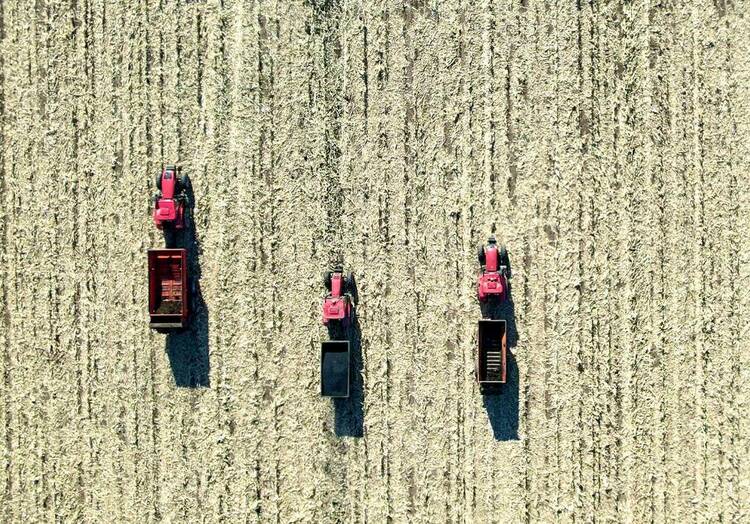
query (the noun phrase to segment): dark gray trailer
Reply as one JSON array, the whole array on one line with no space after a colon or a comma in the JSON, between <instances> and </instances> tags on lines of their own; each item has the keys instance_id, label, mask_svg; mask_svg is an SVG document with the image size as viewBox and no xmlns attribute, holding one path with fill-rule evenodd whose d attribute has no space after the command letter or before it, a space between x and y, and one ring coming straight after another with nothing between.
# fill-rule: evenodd
<instances>
[{"instance_id":1,"label":"dark gray trailer","mask_svg":"<svg viewBox=\"0 0 750 524\"><path fill-rule=\"evenodd\" d=\"M321 396L343 398L349 397L350 391L350 342L337 340L335 341L323 341L321 347Z\"/></svg>"}]
</instances>

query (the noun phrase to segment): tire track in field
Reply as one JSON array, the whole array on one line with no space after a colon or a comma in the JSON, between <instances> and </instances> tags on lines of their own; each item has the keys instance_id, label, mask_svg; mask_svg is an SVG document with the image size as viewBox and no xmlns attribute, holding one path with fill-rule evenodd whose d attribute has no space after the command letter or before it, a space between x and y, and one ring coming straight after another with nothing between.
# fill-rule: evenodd
<instances>
[{"instance_id":1,"label":"tire track in field","mask_svg":"<svg viewBox=\"0 0 750 524\"><path fill-rule=\"evenodd\" d=\"M651 287L650 303L655 317L652 322L651 337L649 350L653 359L654 382L657 394L653 404L658 408L654 413L651 423L656 429L652 443L650 508L652 519L662 521L670 514L667 508L668 491L667 452L666 444L669 433L669 394L668 375L669 360L661 354L667 346L669 281L666 269L669 259L669 243L670 231L668 226L669 186L670 171L666 145L671 141L669 125L672 116L669 99L673 96L671 78L663 84L660 79L670 77L669 66L675 54L671 48L672 28L667 25L669 14L665 6L650 6L648 14L649 29L648 56L649 69L647 86L652 92L651 114L647 115L650 131L648 145L650 153L648 168L651 173L651 200L652 212L655 222L647 243L652 259L658 260L658 268L654 272Z\"/></svg>"},{"instance_id":2,"label":"tire track in field","mask_svg":"<svg viewBox=\"0 0 750 524\"><path fill-rule=\"evenodd\" d=\"M575 469L574 479L577 508L583 519L592 519L594 514L595 441L593 392L596 386L596 381L593 298L597 290L595 275L596 215L594 203L596 188L592 147L596 139L592 123L594 119L594 90L595 82L594 59L594 39L593 6L579 3L577 26L578 32L578 61L579 87L581 91L581 105L578 109L578 124L580 136L581 160L579 184L580 215L578 221L578 229L581 236L578 258L579 297L578 314L579 318L577 360L578 378L580 382L577 421L577 427L581 428L574 449L578 463Z\"/></svg>"},{"instance_id":3,"label":"tire track in field","mask_svg":"<svg viewBox=\"0 0 750 524\"><path fill-rule=\"evenodd\" d=\"M592 189L592 275L595 279L592 284L593 296L591 301L592 333L592 366L595 374L593 390L600 394L593 396L591 413L593 454L592 461L592 487L593 511L603 519L612 518L616 511L613 491L617 486L616 477L617 459L614 439L609 438L618 423L616 369L613 369L611 331L608 320L611 316L612 286L612 274L609 261L609 253L615 253L616 246L611 237L613 226L609 219L619 208L608 195L614 194L612 167L608 160L615 155L611 144L612 126L607 116L613 114L606 74L610 62L609 51L605 46L606 38L606 28L601 11L592 8L592 46L591 53L592 75L591 81L592 117L590 125L592 139L591 162L595 167L594 176L595 183Z\"/></svg>"},{"instance_id":4,"label":"tire track in field","mask_svg":"<svg viewBox=\"0 0 750 524\"><path fill-rule=\"evenodd\" d=\"M399 72L394 69L395 58L391 38L393 34L391 12L385 2L378 2L366 16L369 39L367 52L368 74L368 143L373 155L366 170L374 177L371 185L372 197L369 202L367 231L371 237L369 265L375 269L367 278L375 287L369 302L376 313L371 317L373 337L371 341L369 358L377 371L374 375L371 409L370 439L376 444L370 448L372 484L374 495L371 500L373 521L392 518L394 507L394 491L399 488L394 483L397 456L394 452L399 435L394 428L395 411L392 407L395 400L393 383L395 367L395 316L398 310L395 287L400 275L392 259L395 235L398 225L394 216L396 194L393 185L398 175L397 132L390 115L398 110L396 78Z\"/></svg>"},{"instance_id":5,"label":"tire track in field","mask_svg":"<svg viewBox=\"0 0 750 524\"><path fill-rule=\"evenodd\" d=\"M727 87L726 111L732 135L727 153L731 177L728 189L730 194L730 212L726 218L731 222L729 238L730 248L730 273L734 278L731 297L733 318L731 318L732 350L730 355L731 369L728 373L731 377L729 384L731 401L728 412L729 435L725 442L726 455L729 463L728 467L734 475L727 488L733 496L731 516L747 514L748 500L738 494L745 492L750 476L742 456L748 453L746 425L741 414L746 412L747 398L739 393L745 389L746 379L741 370L745 368L747 352L741 351L742 341L746 339L746 326L747 313L744 307L743 292L746 273L743 268L747 267L743 253L748 253L740 231L747 231L748 206L746 180L741 174L747 171L747 164L750 156L742 144L747 142L741 138L746 133L748 89L746 80L749 62L747 53L748 39L736 38L737 34L746 34L742 28L747 28L747 18L735 17L731 14L721 22L720 33L726 40L726 53L725 57L728 77L738 79ZM748 6L736 4L734 14L743 12ZM737 28L736 35L732 30Z\"/></svg>"},{"instance_id":6,"label":"tire track in field","mask_svg":"<svg viewBox=\"0 0 750 524\"><path fill-rule=\"evenodd\" d=\"M575 508L579 503L574 471L577 462L575 441L577 401L580 397L582 387L581 373L578 363L576 335L579 329L581 293L580 271L581 215L580 188L582 165L580 119L579 114L582 98L580 90L579 49L579 12L571 5L556 9L554 39L556 50L554 58L554 82L556 94L554 107L555 137L551 154L551 178L555 178L554 191L544 231L549 248L555 255L554 265L556 277L555 303L552 309L552 323L555 334L555 369L552 381L557 392L549 409L556 426L557 478L555 512L563 518L573 518Z\"/></svg>"},{"instance_id":7,"label":"tire track in field","mask_svg":"<svg viewBox=\"0 0 750 524\"><path fill-rule=\"evenodd\" d=\"M5 515L11 514L10 497L12 490L12 485L9 456L12 448L11 413L8 398L11 387L10 380L11 359L10 355L11 341L10 335L11 325L10 312L8 304L8 283L9 275L7 270L8 264L8 223L12 220L9 212L8 189L6 170L6 136L5 71L6 36L5 23L5 7L3 3L0 7L0 199L2 203L0 214L0 261L2 265L2 278L0 282L0 298L2 310L0 322L0 329L3 346L2 370L3 380L3 396L6 400L3 404L2 417L0 424L2 428L2 440L5 444L4 454L6 466L3 468L2 483L4 487L2 508Z\"/></svg>"},{"instance_id":8,"label":"tire track in field","mask_svg":"<svg viewBox=\"0 0 750 524\"><path fill-rule=\"evenodd\" d=\"M83 3L83 11L76 36L79 41L77 70L86 72L86 78L74 117L77 126L76 149L77 168L75 174L78 179L75 186L74 196L75 214L73 227L76 262L76 272L79 276L77 294L79 307L77 320L78 344L76 352L76 367L78 399L77 412L80 419L80 433L77 447L78 459L77 470L79 497L82 518L91 518L93 499L90 487L93 482L93 440L90 436L93 406L91 378L93 345L91 329L94 313L92 306L96 292L92 277L94 272L89 261L93 258L95 249L93 229L87 212L93 185L94 156L91 145L94 140L93 122L95 113L93 106L95 95L95 57L93 51L95 38L93 24L94 11L91 2Z\"/></svg>"},{"instance_id":9,"label":"tire track in field","mask_svg":"<svg viewBox=\"0 0 750 524\"><path fill-rule=\"evenodd\" d=\"M157 149L161 158L161 145L156 143L156 137L160 134L162 127L161 95L164 81L163 70L164 56L162 32L144 31L142 57L143 82L144 86L143 146L145 157L142 165L143 173L138 173L145 179L140 183L146 194L153 194L156 189L155 184L150 179L159 173L160 163L154 160ZM149 342L141 348L147 356L143 365L147 368L144 390L149 408L144 417L144 430L138 441L147 442L150 455L145 467L143 492L146 502L142 505L149 508L148 519L157 519L161 518L161 463L162 459L161 430L162 411L158 399L157 387L158 379L158 359L163 355L150 331L143 337ZM146 5L142 22L147 26L156 24L162 20L157 10ZM151 231L146 238L147 245L143 246L145 251L152 246L156 246L156 235ZM150 207L144 206L144 221L151 211ZM144 293L144 301L148 299Z\"/></svg>"},{"instance_id":10,"label":"tire track in field","mask_svg":"<svg viewBox=\"0 0 750 524\"><path fill-rule=\"evenodd\" d=\"M228 138L226 163L229 167L229 173L236 181L231 205L227 203L227 211L232 211L227 228L227 243L230 253L224 263L236 269L227 277L229 285L226 313L232 320L221 322L231 330L232 348L224 357L224 377L225 401L219 409L227 414L227 419L220 437L224 440L223 471L230 480L217 495L218 513L228 521L255 514L259 503L257 493L260 488L257 477L259 454L256 449L260 440L259 430L254 423L260 402L259 369L261 356L257 350L261 343L255 328L254 313L257 303L261 301L256 291L254 265L258 234L256 227L255 205L258 182L256 141L252 127L247 125L257 117L258 69L257 14L242 1L225 6L230 19L227 23L227 56ZM225 175L219 171L211 183L217 184Z\"/></svg>"},{"instance_id":11,"label":"tire track in field","mask_svg":"<svg viewBox=\"0 0 750 524\"><path fill-rule=\"evenodd\" d=\"M47 402L43 395L31 398L32 392L41 392L43 385L36 381L49 350L44 341L44 311L40 311L35 300L37 295L47 296L43 287L49 274L45 267L45 252L39 246L45 242L42 234L35 238L35 229L16 222L13 228L13 251L9 261L9 273L13 275L13 284L8 292L11 309L11 340L18 341L23 349L12 367L7 394L14 406L10 419L16 421L12 445L13 459L9 464L10 483L15 492L9 493L16 515L25 514L41 518L45 511L44 503L48 503L43 490L47 485L46 453L48 449L43 443L46 434L42 428ZM36 44L26 40L23 32L16 32L10 39L29 50L25 57L17 59L6 72L21 85L19 90L11 91L9 97L16 109L12 112L18 125L24 126L29 140L25 148L19 147L18 133L10 134L9 139L16 143L11 146L11 192L15 218L20 215L37 217L38 224L43 227L46 221L41 215L42 206L35 206L30 196L38 184L31 172L34 162L44 168L47 164L41 125L34 125L34 116L38 115L49 85L46 81L34 87L35 74L46 65L48 42L47 28L41 29L44 13L35 12L27 21L26 34L39 39ZM23 7L17 6L17 11L3 14L13 21ZM23 258L28 254L35 264L24 264ZM36 478L35 484L23 476L27 472Z\"/></svg>"},{"instance_id":12,"label":"tire track in field","mask_svg":"<svg viewBox=\"0 0 750 524\"><path fill-rule=\"evenodd\" d=\"M711 253L704 278L707 284L704 314L705 319L702 329L707 345L706 377L702 387L706 417L703 423L706 439L704 450L706 486L703 496L707 520L728 519L727 506L733 502L732 473L727 466L723 446L727 431L726 399L732 397L726 380L732 378L731 367L727 366L732 346L730 320L732 316L731 289L733 283L726 250L730 243L725 237L732 227L723 219L732 215L730 190L731 172L727 154L732 152L729 142L730 135L723 130L732 127L727 114L728 105L726 83L726 41L717 31L722 24L720 10L709 6L702 14L712 14L700 22L707 36L716 42L717 52L704 51L700 65L704 72L702 100L703 144L701 155L701 166L705 170L707 185L701 190L706 207L706 248L702 253Z\"/></svg>"},{"instance_id":13,"label":"tire track in field","mask_svg":"<svg viewBox=\"0 0 750 524\"><path fill-rule=\"evenodd\" d=\"M366 396L366 412L367 418L365 432L368 437L366 470L368 519L383 520L390 514L390 476L389 439L391 422L389 418L389 377L391 373L388 350L390 321L389 284L392 273L388 266L389 245L391 240L388 217L383 214L385 209L390 209L388 182L391 176L388 149L392 131L383 115L388 105L388 80L390 55L386 46L387 21L384 14L374 15L372 11L378 12L383 6L379 4L374 8L363 9L361 15L364 28L363 35L362 64L365 69L362 73L367 78L363 101L365 105L362 170L366 177L362 188L367 196L362 209L362 222L358 225L363 236L367 269L363 271L360 301L367 306L359 308L362 318L361 328L369 334L364 365L368 380ZM377 312L371 316L369 311Z\"/></svg>"},{"instance_id":14,"label":"tire track in field","mask_svg":"<svg viewBox=\"0 0 750 524\"><path fill-rule=\"evenodd\" d=\"M275 93L275 75L280 65L280 23L277 2L265 2L259 5L258 18L259 59L258 63L260 122L259 149L259 166L258 173L261 192L258 203L261 209L260 224L262 235L260 245L261 263L259 269L261 275L259 282L264 289L271 287L270 298L272 305L269 311L261 313L263 358L261 369L263 392L260 421L265 428L260 449L260 514L264 520L279 521L281 508L278 445L278 423L275 416L278 405L273 391L278 379L278 347L273 341L279 327L275 320L277 309L278 292L273 285L274 273L277 266L275 251L278 244L277 231L277 216L274 190L277 183L275 146L278 142L274 128L280 105L284 103Z\"/></svg>"},{"instance_id":15,"label":"tire track in field","mask_svg":"<svg viewBox=\"0 0 750 524\"><path fill-rule=\"evenodd\" d=\"M743 139L750 131L750 108L748 94L750 73L749 60L750 41L736 36L746 34L750 24L748 17L733 16L731 20L731 49L732 77L736 79L736 83L730 84L735 95L732 99L731 110L734 122L733 128L737 133L736 149L737 157L734 167L737 171L737 196L739 207L736 223L737 228L741 231L747 231L750 224L750 180L742 173L747 173L750 162L750 151L747 140ZM750 332L750 293L747 286L750 281L750 237L743 235L737 246L739 252L737 262L738 266L739 337L737 342L739 353L737 357L740 368L737 372L736 392L740 392L747 389L747 385L750 381L750 353L741 350ZM740 457L747 456L750 451L748 420L740 415L748 412L748 395L738 395L735 413L740 414L736 425L736 438L731 441ZM750 467L747 461L739 459L737 463L739 474L737 493L746 493L750 487ZM739 500L739 514L747 514L750 509L750 500L745 496ZM746 1L737 2L735 14L745 12L748 6Z\"/></svg>"},{"instance_id":16,"label":"tire track in field","mask_svg":"<svg viewBox=\"0 0 750 524\"><path fill-rule=\"evenodd\" d=\"M438 85L422 81L415 71L437 71L441 58L433 49L424 48L425 53L418 54L419 44L435 34L442 35L445 29L428 10L413 4L406 4L401 10L390 12L392 42L394 46L391 84L403 101L397 107L394 141L401 134L405 136L403 149L399 148L391 178L394 182L395 207L403 207L403 215L396 215L399 221L391 226L397 239L395 254L402 252L405 264L399 264L393 276L395 323L403 328L396 335L398 356L393 357L393 377L398 381L394 389L396 406L395 434L399 440L399 447L390 446L392 455L402 454L395 466L394 479L395 517L401 519L427 514L432 516L430 505L445 504L444 488L439 479L445 464L440 451L445 442L430 442L427 437L437 418L450 418L440 410L448 399L439 394L441 381L451 381L445 370L443 351L445 334L436 329L425 313L429 310L439 311L444 284L434 279L435 273L445 266L444 257L445 246L437 240L445 234L444 216L428 216L424 211L442 191L442 181L434 163L441 152L436 136L429 141L422 131L432 122L442 118L443 108L435 102L440 93ZM410 313L404 310L413 307Z\"/></svg>"},{"instance_id":17,"label":"tire track in field","mask_svg":"<svg viewBox=\"0 0 750 524\"><path fill-rule=\"evenodd\" d=\"M79 459L66 451L76 448L80 442L80 422L69 414L69 407L76 404L78 386L73 379L78 366L76 354L79 327L78 288L80 280L77 261L75 219L78 212L75 176L78 162L78 146L75 102L81 91L76 74L77 44L74 38L66 38L69 34L69 27L76 25L75 15L56 6L49 16L54 22L55 59L50 61L56 70L53 77L51 93L48 98L48 133L52 129L56 136L57 146L48 182L51 186L48 192L49 218L50 233L48 251L51 255L48 299L51 304L49 324L50 357L44 380L50 387L52 401L47 408L48 426L46 433L54 436L48 440L48 452L44 459L49 463L49 496L44 499L51 514L70 515L73 519L82 514L79 469Z\"/></svg>"},{"instance_id":18,"label":"tire track in field","mask_svg":"<svg viewBox=\"0 0 750 524\"><path fill-rule=\"evenodd\" d=\"M355 277L359 302L356 308L356 323L346 331L352 340L351 397L346 400L315 399L321 404L325 437L325 467L331 471L326 476L325 492L317 495L320 517L330 521L364 519L366 515L363 505L368 483L368 450L365 443L368 431L365 414L369 403L366 335L369 316L367 306L370 281L368 271L368 235L362 223L367 221L366 207L370 197L369 181L361 176L363 143L368 139L367 121L361 116L361 106L366 106L367 86L367 48L362 36L367 30L367 23L360 15L357 7L339 1L315 5L311 1L312 39L317 55L314 73L314 100L320 120L316 130L317 142L312 145L320 178L317 191L324 200L321 237L325 239L324 248L317 256L315 291L314 323L319 326L321 291L319 274L337 260L343 262L345 271L351 271ZM330 337L326 328L317 327L323 341ZM314 360L319 363L319 344L315 347ZM315 369L316 390L320 381L319 369ZM326 511L321 502L332 508Z\"/></svg>"},{"instance_id":19,"label":"tire track in field","mask_svg":"<svg viewBox=\"0 0 750 524\"><path fill-rule=\"evenodd\" d=\"M123 147L121 135L127 110L128 84L124 44L127 33L128 16L124 10L116 6L98 6L94 14L94 46L100 44L114 51L95 55L95 100L92 145L92 171L93 181L90 204L106 211L98 215L90 214L87 219L97 222L93 234L95 294L93 298L95 324L92 333L90 388L91 393L93 428L91 446L93 475L95 480L91 487L93 504L119 519L127 518L128 508L107 494L115 493L124 500L129 497L125 468L129 465L129 461L125 421L128 413L127 384L132 372L125 363L129 361L122 339L122 328L126 307L115 307L123 304L122 289L128 278L117 278L119 261L125 256L126 239L122 244L114 242L114 230L120 230L127 220L127 213L116 209L112 203L119 203L118 207L128 201L122 177ZM122 218L122 227L116 222Z\"/></svg>"},{"instance_id":20,"label":"tire track in field","mask_svg":"<svg viewBox=\"0 0 750 524\"><path fill-rule=\"evenodd\" d=\"M455 159L445 176L444 183L446 191L442 218L445 242L445 261L441 269L447 286L442 297L443 322L449 327L441 338L445 361L444 368L450 372L450 381L455 385L448 394L448 399L457 399L446 406L446 418L454 420L456 437L449 448L448 475L449 485L446 502L446 517L458 521L462 514L470 515L467 506L468 490L473 488L473 475L469 469L472 445L466 434L472 427L466 422L471 420L473 410L471 392L475 391L474 378L471 373L473 366L473 352L467 344L461 348L461 359L451 359L450 345L461 347L461 340L472 341L471 323L461 322L456 310L459 304L466 304L467 291L474 286L465 284L460 264L472 255L472 239L465 243L460 227L465 202L472 201L473 179L484 172L484 126L483 113L488 101L480 95L487 80L487 74L483 69L482 33L473 30L469 13L478 7L474 5L458 6L456 10L444 9L446 29L453 28L452 43L447 54L458 73L455 85L452 81L445 87L450 100L443 118L443 152L445 160L454 155ZM488 209L484 217L495 221L494 209ZM492 200L483 194L480 200Z\"/></svg>"},{"instance_id":21,"label":"tire track in field","mask_svg":"<svg viewBox=\"0 0 750 524\"><path fill-rule=\"evenodd\" d=\"M401 379L404 387L398 408L400 412L399 425L413 429L401 434L404 453L397 479L406 491L403 501L400 518L413 518L417 510L419 491L420 454L424 431L415 408L418 401L415 390L420 378L417 373L419 354L416 348L423 337L419 302L420 298L416 280L425 272L423 251L425 247L425 239L419 232L423 214L416 204L424 193L420 183L419 165L421 154L421 144L418 138L420 115L417 106L417 96L419 89L414 80L415 56L414 41L422 36L421 26L414 19L414 11L411 5L404 5L399 13L400 27L394 30L400 45L395 52L397 63L403 64L403 77L401 81L403 93L403 115L402 128L404 149L401 161L403 172L403 199L404 214L402 251L406 254L407 264L403 285L402 304L400 311L404 313L401 320L405 335L401 348L403 361L405 365Z\"/></svg>"},{"instance_id":22,"label":"tire track in field","mask_svg":"<svg viewBox=\"0 0 750 524\"><path fill-rule=\"evenodd\" d=\"M234 265L242 246L231 230L237 215L242 212L238 206L236 169L230 168L233 157L231 150L232 122L230 118L232 107L230 76L231 38L229 31L231 2L202 13L201 20L206 27L199 32L205 44L205 52L201 48L200 96L203 112L203 126L205 138L204 196L200 200L205 223L216 233L210 238L202 239L193 249L202 256L193 273L207 278L201 288L205 304L201 304L202 312L195 315L193 329L199 330L193 343L199 345L197 360L206 359L205 363L192 362L193 371L200 373L195 385L209 387L192 391L195 402L200 402L199 420L208 426L208 431L199 435L198 450L212 444L211 460L195 457L195 464L206 469L206 480L202 477L197 480L196 520L207 505L223 519L228 510L225 500L227 493L226 486L208 481L211 477L226 478L233 464L230 435L233 416L231 365L232 352L214 351L219 347L237 347L236 280L237 271ZM210 367L210 375L206 380L199 371L203 365ZM196 424L195 419L191 419L186 431ZM202 226L197 234L208 229ZM210 258L203 253L214 253Z\"/></svg>"},{"instance_id":23,"label":"tire track in field","mask_svg":"<svg viewBox=\"0 0 750 524\"><path fill-rule=\"evenodd\" d=\"M333 433L325 449L333 456L329 460L340 468L336 476L325 475L335 483L329 489L331 502L341 507L335 515L346 514L350 520L363 520L367 518L367 500L370 483L371 448L368 444L370 428L369 424L372 394L371 383L370 316L371 265L367 208L372 197L370 178L365 172L367 161L365 144L369 137L367 106L368 90L368 61L367 21L361 9L344 3L340 7L340 20L334 40L340 42L341 52L341 102L338 168L343 199L340 241L344 256L344 262L355 274L359 302L356 311L360 336L360 359L353 371L361 376L353 383L361 388L361 395L356 394L350 405L343 409L334 402L333 408L325 413L325 417L333 417ZM335 446L336 436L363 437L347 440L344 446ZM335 484L345 479L346 489ZM348 494L348 501L333 498ZM318 301L315 312L316 320L320 315ZM328 336L323 330L322 340ZM321 264L329 263L321 258ZM327 75L325 68L320 74Z\"/></svg>"},{"instance_id":24,"label":"tire track in field","mask_svg":"<svg viewBox=\"0 0 750 524\"><path fill-rule=\"evenodd\" d=\"M674 381L674 393L678 415L673 439L669 448L681 450L673 457L677 463L669 469L676 473L673 491L677 508L685 507L693 497L691 492L694 481L692 470L698 460L693 451L693 444L696 431L692 426L690 410L695 400L686 386L684 377L693 377L696 370L690 355L691 343L694 339L693 326L684 326L684 319L694 318L690 311L690 304L693 299L693 290L690 283L694 257L691 250L696 238L692 229L691 216L693 212L692 191L689 175L693 172L690 157L687 152L692 135L690 128L693 109L692 96L687 86L692 85L694 70L678 71L678 100L673 104L670 113L674 114L672 135L678 144L673 158L675 184L670 194L675 195L674 214L677 220L674 262L677 270L672 272L677 285L674 289L675 309L671 316L676 319L673 342L678 352ZM679 24L679 40L688 39L683 26ZM687 49L683 58L687 62L691 57L692 49ZM687 14L683 12L679 14L685 21Z\"/></svg>"},{"instance_id":25,"label":"tire track in field","mask_svg":"<svg viewBox=\"0 0 750 524\"><path fill-rule=\"evenodd\" d=\"M152 134L153 120L150 109L153 98L152 91L152 62L153 53L149 27L150 14L141 2L138 10L131 14L131 35L132 45L128 47L129 114L121 141L125 142L121 169L123 186L128 190L123 200L130 203L129 236L124 244L141 247L138 251L129 255L132 266L143 268L138 275L133 275L129 282L131 289L127 318L144 318L144 305L148 300L148 292L142 282L146 277L145 251L150 245L148 237L144 238L143 229L144 223L150 225L150 210L148 197L153 190L154 179L158 172L152 159ZM143 501L143 506L149 508L148 514L152 516L157 513L155 488L159 484L154 480L153 465L159 455L153 437L156 403L154 392L153 354L150 350L148 324L143 320L137 323L127 322L130 341L126 344L132 355L132 380L129 402L135 404L130 441L137 448L143 446L150 454L133 453L133 469L132 478L135 499ZM84 19L84 32L88 28Z\"/></svg>"},{"instance_id":26,"label":"tire track in field","mask_svg":"<svg viewBox=\"0 0 750 524\"><path fill-rule=\"evenodd\" d=\"M702 107L704 76L701 51L694 44L691 59L690 111L688 129L690 140L688 173L692 175L688 191L688 201L692 204L691 219L692 239L687 243L689 260L694 261L689 267L690 284L689 309L692 325L687 329L691 336L689 365L694 377L691 385L692 408L689 412L690 420L688 426L690 437L686 439L686 445L693 459L688 464L690 502L697 505L694 509L706 519L707 469L707 451L708 439L706 424L706 387L710 365L710 347L707 339L706 324L712 314L707 303L708 286L707 279L711 277L710 260L702 256L705 249L710 249L712 242L708 235L710 206L703 189L709 175L704 165L705 131L705 118ZM696 7L691 5L686 14L693 20ZM700 24L693 24L693 35L697 36L701 30Z\"/></svg>"},{"instance_id":27,"label":"tire track in field","mask_svg":"<svg viewBox=\"0 0 750 524\"><path fill-rule=\"evenodd\" d=\"M620 175L620 228L628 231L618 235L620 242L619 258L622 278L622 290L619 301L622 321L618 330L620 361L622 372L622 436L623 484L622 513L636 520L653 518L651 483L655 473L649 469L653 462L652 454L655 424L651 419L657 398L652 377L657 358L648 336L652 326L652 314L648 305L652 302L653 271L644 272L641 267L654 267L654 242L649 236L654 227L649 198L652 176L647 174L650 170L651 152L641 130L648 127L651 108L646 106L644 96L648 91L648 61L646 41L648 33L648 12L644 9L630 9L619 15L622 48L617 49L615 75L618 91L622 90L617 137L618 152L617 165Z\"/></svg>"}]
</instances>

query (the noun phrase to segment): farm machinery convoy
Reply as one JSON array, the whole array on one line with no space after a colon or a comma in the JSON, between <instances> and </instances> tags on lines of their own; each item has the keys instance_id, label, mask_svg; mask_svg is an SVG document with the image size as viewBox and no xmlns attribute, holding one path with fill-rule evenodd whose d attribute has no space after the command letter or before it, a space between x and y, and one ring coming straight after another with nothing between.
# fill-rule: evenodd
<instances>
[{"instance_id":1,"label":"farm machinery convoy","mask_svg":"<svg viewBox=\"0 0 750 524\"><path fill-rule=\"evenodd\" d=\"M156 179L156 192L153 198L153 221L156 227L164 232L166 248L149 249L147 253L150 327L161 332L184 329L188 326L195 294L195 283L190 274L188 251L185 247L175 247L177 233L188 229L192 193L189 179L174 166L167 165ZM490 236L486 244L478 246L477 255L480 266L476 287L483 317L478 321L476 377L483 394L498 392L507 379L507 321L498 317L497 312L509 298L511 271L507 249ZM323 397L349 398L351 379L351 329L355 313L356 287L353 274L344 272L342 264L337 264L323 274L323 284L326 291L322 306L322 322L328 329L330 340L321 342L321 379L320 392Z\"/></svg>"},{"instance_id":2,"label":"farm machinery convoy","mask_svg":"<svg viewBox=\"0 0 750 524\"><path fill-rule=\"evenodd\" d=\"M160 249L149 249L147 253L148 269L150 327L159 331L166 331L183 329L188 325L195 285L189 274L187 249L174 247L177 232L185 230L188 225L189 196L190 182L187 175L181 175L175 166L167 165L156 180L157 191L153 198L153 221L157 228L164 232L166 248Z\"/></svg>"},{"instance_id":3,"label":"farm machinery convoy","mask_svg":"<svg viewBox=\"0 0 750 524\"><path fill-rule=\"evenodd\" d=\"M482 393L497 393L507 380L507 322L503 319L494 318L497 311L509 298L511 271L509 258L506 247L498 244L494 236L490 236L486 244L479 246L477 252L480 269L477 281L477 296L484 316L478 323L478 348L475 374Z\"/></svg>"},{"instance_id":4,"label":"farm machinery convoy","mask_svg":"<svg viewBox=\"0 0 750 524\"><path fill-rule=\"evenodd\" d=\"M346 335L352 323L354 311L355 284L353 275L349 273L344 273L342 265L338 264L323 274L323 283L327 292L323 301L322 314L322 320L333 340L323 341L321 345L321 395L330 397L345 398L350 395L351 345Z\"/></svg>"}]
</instances>

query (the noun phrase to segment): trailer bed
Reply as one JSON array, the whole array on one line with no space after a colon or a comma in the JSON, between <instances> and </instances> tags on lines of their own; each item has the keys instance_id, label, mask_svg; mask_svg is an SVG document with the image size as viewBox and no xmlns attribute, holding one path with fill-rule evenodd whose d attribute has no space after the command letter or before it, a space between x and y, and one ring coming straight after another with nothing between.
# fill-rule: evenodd
<instances>
[{"instance_id":1,"label":"trailer bed","mask_svg":"<svg viewBox=\"0 0 750 524\"><path fill-rule=\"evenodd\" d=\"M485 319L479 321L478 330L477 379L481 387L488 388L498 387L506 382L506 353L507 325L505 320L491 320Z\"/></svg>"},{"instance_id":2,"label":"trailer bed","mask_svg":"<svg viewBox=\"0 0 750 524\"><path fill-rule=\"evenodd\" d=\"M187 253L185 249L150 249L148 253L150 327L157 329L166 329L185 328L189 314L188 297Z\"/></svg>"},{"instance_id":3,"label":"trailer bed","mask_svg":"<svg viewBox=\"0 0 750 524\"><path fill-rule=\"evenodd\" d=\"M324 341L321 347L321 395L331 397L348 397L350 386L350 350L348 341Z\"/></svg>"}]
</instances>

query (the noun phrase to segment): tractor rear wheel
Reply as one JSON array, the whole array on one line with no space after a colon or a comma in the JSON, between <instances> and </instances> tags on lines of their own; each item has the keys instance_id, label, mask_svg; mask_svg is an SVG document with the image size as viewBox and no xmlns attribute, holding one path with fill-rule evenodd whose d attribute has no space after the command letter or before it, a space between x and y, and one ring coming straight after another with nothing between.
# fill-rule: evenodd
<instances>
[{"instance_id":1,"label":"tractor rear wheel","mask_svg":"<svg viewBox=\"0 0 750 524\"><path fill-rule=\"evenodd\" d=\"M179 182L182 189L187 191L190 186L190 182L189 178L187 174L181 174L179 177Z\"/></svg>"},{"instance_id":2,"label":"tractor rear wheel","mask_svg":"<svg viewBox=\"0 0 750 524\"><path fill-rule=\"evenodd\" d=\"M485 251L484 249L484 245L480 244L477 249L477 255L480 265L485 265L486 261Z\"/></svg>"},{"instance_id":3,"label":"tractor rear wheel","mask_svg":"<svg viewBox=\"0 0 750 524\"><path fill-rule=\"evenodd\" d=\"M499 252L499 259L500 265L507 267L508 274L510 274L510 262L509 257L506 246L502 245Z\"/></svg>"},{"instance_id":4,"label":"tractor rear wheel","mask_svg":"<svg viewBox=\"0 0 750 524\"><path fill-rule=\"evenodd\" d=\"M326 289L330 292L331 290L331 271L327 271L323 273L323 282Z\"/></svg>"},{"instance_id":5,"label":"tractor rear wheel","mask_svg":"<svg viewBox=\"0 0 750 524\"><path fill-rule=\"evenodd\" d=\"M345 291L349 293L353 293L354 291L354 278L351 272L347 272L349 273L346 273L344 283L345 287Z\"/></svg>"},{"instance_id":6,"label":"tractor rear wheel","mask_svg":"<svg viewBox=\"0 0 750 524\"><path fill-rule=\"evenodd\" d=\"M155 185L158 190L161 191L161 185L162 175L161 173L157 175L155 181Z\"/></svg>"}]
</instances>

